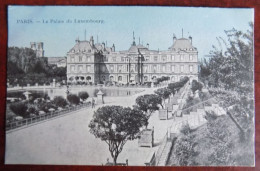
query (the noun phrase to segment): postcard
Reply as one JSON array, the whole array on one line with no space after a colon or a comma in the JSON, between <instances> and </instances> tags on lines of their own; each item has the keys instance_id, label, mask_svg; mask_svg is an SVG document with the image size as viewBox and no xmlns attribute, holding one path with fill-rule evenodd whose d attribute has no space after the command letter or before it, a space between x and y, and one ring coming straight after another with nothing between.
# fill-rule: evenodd
<instances>
[{"instance_id":1,"label":"postcard","mask_svg":"<svg viewBox=\"0 0 260 171\"><path fill-rule=\"evenodd\" d=\"M9 5L8 10L8 46L7 65L6 136L5 164L75 165L145 166L255 166L255 156L254 57L254 9L250 8L165 7L139 6L23 6Z\"/></svg>"}]
</instances>

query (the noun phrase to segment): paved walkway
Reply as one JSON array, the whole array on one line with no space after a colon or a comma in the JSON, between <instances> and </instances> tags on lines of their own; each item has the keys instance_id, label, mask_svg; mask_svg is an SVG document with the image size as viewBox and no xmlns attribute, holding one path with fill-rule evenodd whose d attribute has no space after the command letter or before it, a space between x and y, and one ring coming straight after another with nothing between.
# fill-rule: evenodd
<instances>
[{"instance_id":1,"label":"paved walkway","mask_svg":"<svg viewBox=\"0 0 260 171\"><path fill-rule=\"evenodd\" d=\"M106 162L107 158L111 159L107 144L99 139L95 138L89 131L88 125L95 110L87 108L89 109L74 112L63 117L47 121L37 125L12 132L6 135L6 164L61 164L100 165ZM168 126L171 125L171 121L160 121L158 118L158 113L154 113L149 121L149 127L155 127L155 148L138 147L137 140L127 142L118 158L118 162L125 162L125 158L129 160L129 165L144 165L144 162L151 151L157 149L160 141L165 134ZM132 106L135 102L136 97L142 94L148 94L153 93L154 89L146 89L145 91L129 97L105 97L104 100L108 103L104 105L113 105ZM101 106L100 104L96 109Z\"/></svg>"},{"instance_id":2,"label":"paved walkway","mask_svg":"<svg viewBox=\"0 0 260 171\"><path fill-rule=\"evenodd\" d=\"M106 163L108 157L112 161L107 144L99 139L95 138L89 131L88 125L93 115L95 109L88 109L77 111L67 115L66 116L51 120L45 122L37 125L12 132L6 135L6 164L50 164L73 165L100 165ZM151 152L157 150L161 141L165 135L169 127L175 122L180 122L181 118L166 120L159 120L158 116L158 112L155 112L149 120L148 128L154 127L155 132L154 133L155 147L151 148L147 147L138 147L138 140L130 141L127 142L124 147L118 158L118 162L124 162L127 158L129 165L137 165L142 166ZM132 96L124 97L105 97L104 100L107 103L104 105L112 105L131 106L135 104L136 97L140 95L153 93L155 89L144 89L146 90ZM101 106L99 104L96 109Z\"/></svg>"}]
</instances>

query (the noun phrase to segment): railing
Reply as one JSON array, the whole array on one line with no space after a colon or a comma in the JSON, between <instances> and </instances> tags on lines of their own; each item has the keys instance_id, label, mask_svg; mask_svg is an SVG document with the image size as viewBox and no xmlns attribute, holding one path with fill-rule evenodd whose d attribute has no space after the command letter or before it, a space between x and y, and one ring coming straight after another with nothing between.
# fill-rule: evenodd
<instances>
[{"instance_id":1,"label":"railing","mask_svg":"<svg viewBox=\"0 0 260 171\"><path fill-rule=\"evenodd\" d=\"M64 110L51 112L41 115L17 121L6 123L6 131L8 131L24 126L28 126L32 124L52 118L59 116L75 111L86 107L90 107L91 105L91 103L86 103L72 107L68 107L70 108Z\"/></svg>"},{"instance_id":2,"label":"railing","mask_svg":"<svg viewBox=\"0 0 260 171\"><path fill-rule=\"evenodd\" d=\"M210 98L204 101L198 103L187 108L183 109L182 108L182 112L188 111L188 110L193 108L194 107L198 106L202 104L204 107L204 103L205 103L213 99L216 99L213 97Z\"/></svg>"},{"instance_id":3,"label":"railing","mask_svg":"<svg viewBox=\"0 0 260 171\"><path fill-rule=\"evenodd\" d=\"M168 133L166 133L162 141L161 142L160 146L157 151L155 157L155 161L156 165L158 165L162 156L164 150L167 143L168 137Z\"/></svg>"}]
</instances>

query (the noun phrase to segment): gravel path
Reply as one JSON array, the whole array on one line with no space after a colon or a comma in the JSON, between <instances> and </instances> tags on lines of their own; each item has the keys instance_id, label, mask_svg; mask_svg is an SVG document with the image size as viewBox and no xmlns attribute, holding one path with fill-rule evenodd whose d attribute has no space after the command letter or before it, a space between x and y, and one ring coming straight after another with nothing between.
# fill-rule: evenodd
<instances>
[{"instance_id":1,"label":"gravel path","mask_svg":"<svg viewBox=\"0 0 260 171\"><path fill-rule=\"evenodd\" d=\"M89 108L83 110L77 111L62 117L54 119L26 128L17 131L11 132L6 135L6 151L5 164L51 164L74 165L100 165L106 163L108 157L112 162L107 144L96 138L91 133L90 135L88 125L95 110ZM123 151L119 155L118 162L124 162L127 158L130 165L143 165L147 157L150 153L158 148L160 140L162 139L166 132L168 127L172 124L172 120L159 120L157 111L151 117L149 121L149 128L155 127L155 147L151 148L145 147L138 147L137 140L127 142L124 147ZM111 105L132 106L135 102L136 97L142 94L149 94L153 93L154 89L146 89L144 91L132 96L124 97L105 97L104 100L107 103L104 105ZM99 104L96 109L100 106Z\"/></svg>"}]
</instances>

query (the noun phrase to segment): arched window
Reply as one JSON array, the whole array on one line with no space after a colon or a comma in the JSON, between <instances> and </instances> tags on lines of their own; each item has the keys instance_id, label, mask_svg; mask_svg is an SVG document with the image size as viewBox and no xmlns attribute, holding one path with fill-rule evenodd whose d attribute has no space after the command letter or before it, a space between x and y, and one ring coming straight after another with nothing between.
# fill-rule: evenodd
<instances>
[{"instance_id":1,"label":"arched window","mask_svg":"<svg viewBox=\"0 0 260 171\"><path fill-rule=\"evenodd\" d=\"M112 76L110 76L110 81L114 81L114 77Z\"/></svg>"},{"instance_id":2,"label":"arched window","mask_svg":"<svg viewBox=\"0 0 260 171\"><path fill-rule=\"evenodd\" d=\"M88 76L87 75L86 80L90 81L92 79L90 78L92 77Z\"/></svg>"},{"instance_id":3,"label":"arched window","mask_svg":"<svg viewBox=\"0 0 260 171\"><path fill-rule=\"evenodd\" d=\"M147 82L148 80L148 76L144 76L144 81Z\"/></svg>"},{"instance_id":4,"label":"arched window","mask_svg":"<svg viewBox=\"0 0 260 171\"><path fill-rule=\"evenodd\" d=\"M118 76L118 81L122 81L122 76Z\"/></svg>"}]
</instances>

